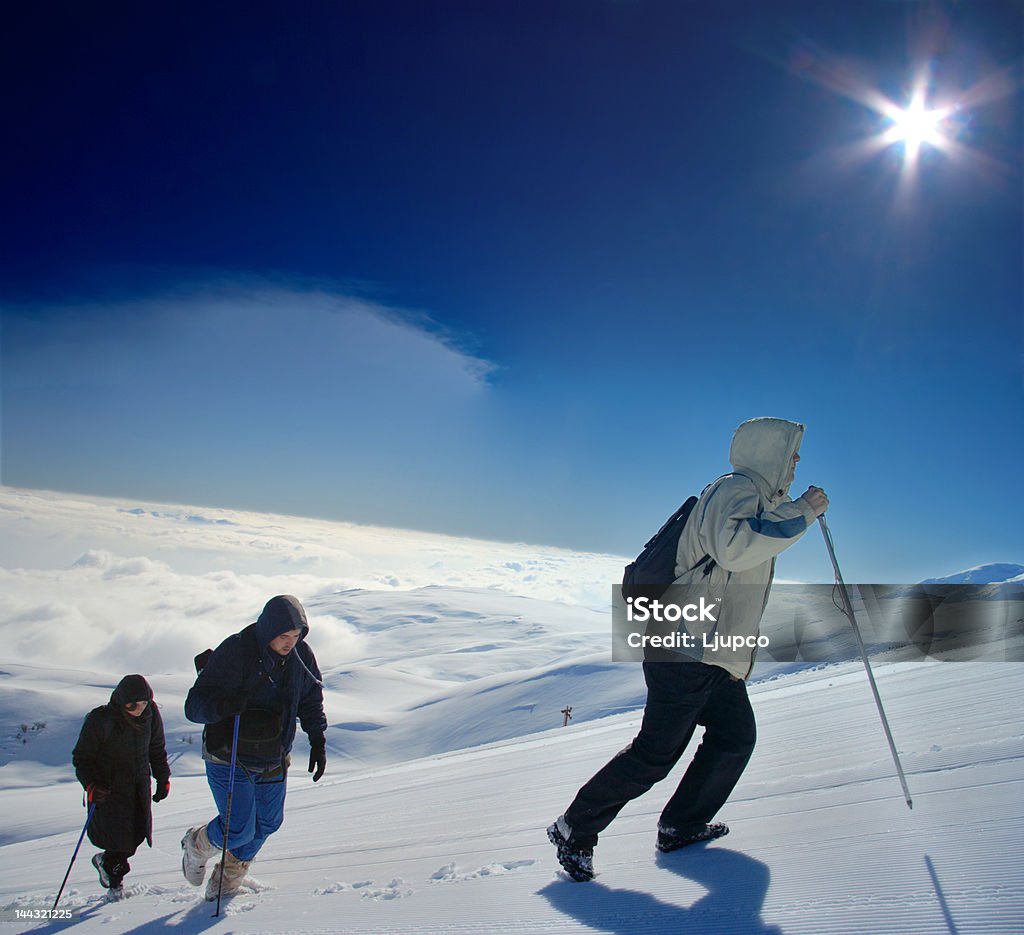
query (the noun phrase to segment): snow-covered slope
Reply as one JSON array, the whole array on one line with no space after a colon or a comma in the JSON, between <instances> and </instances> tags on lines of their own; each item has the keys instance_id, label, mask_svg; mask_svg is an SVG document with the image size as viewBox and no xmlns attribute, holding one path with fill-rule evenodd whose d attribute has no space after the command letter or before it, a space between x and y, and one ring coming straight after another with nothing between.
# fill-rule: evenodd
<instances>
[{"instance_id":1,"label":"snow-covered slope","mask_svg":"<svg viewBox=\"0 0 1024 935\"><path fill-rule=\"evenodd\" d=\"M629 741L638 727L645 691L639 665L611 663L608 596L622 559L286 518L0 490L0 925L22 932L37 925L16 913L51 905L85 818L68 759L85 711L103 702L124 672L144 671L163 706L173 773L171 797L155 807L155 847L134 857L127 901L104 904L84 844L61 904L76 914L71 931L138 932L538 933L545 932L866 933L1024 932L1024 736L1019 713L1024 695L1024 664L1003 662L1015 622L1006 622L980 662L907 661L875 642L876 672L916 805L906 809L860 663L814 630L833 605L829 587L809 600L780 586L767 625L805 628L797 661L762 660L751 689L759 721L759 748L723 815L734 832L706 848L658 857L653 848L654 825L672 779L629 805L600 841L595 884L575 885L560 875L543 831L589 775ZM217 919L180 876L180 837L187 826L211 818L210 796L197 752L198 728L182 716L195 653L248 623L271 593L299 594L309 610L312 643L324 669L329 720L329 774L314 787L304 769L305 739L297 741L285 823L252 867L253 884ZM564 706L572 705L573 722L560 728Z\"/></svg>"},{"instance_id":2,"label":"snow-covered slope","mask_svg":"<svg viewBox=\"0 0 1024 935\"><path fill-rule=\"evenodd\" d=\"M74 932L196 932L467 933L655 932L750 933L918 933L1011 933L1024 930L1024 744L1019 715L1024 687L1020 665L937 662L879 664L877 672L914 794L914 811L905 807L860 669L854 664L827 666L776 679L754 690L760 737L753 760L723 815L733 828L730 836L702 849L658 856L653 847L654 826L672 780L627 806L596 849L597 881L587 885L571 883L559 873L542 827L563 809L581 782L627 742L638 726L637 715L622 715L450 754L327 777L314 787L301 769L291 775L287 822L252 866L252 886L228 903L219 921L180 876L178 839L186 826L209 817L209 795L200 777L175 778L170 799L156 807L156 846L134 858L127 901L105 905L84 852L73 871L63 905L75 912ZM49 905L66 867L84 816L72 787L59 785L4 792L8 844L0 848L0 903L6 921L25 931L32 926L12 919L16 909Z\"/></svg>"}]
</instances>

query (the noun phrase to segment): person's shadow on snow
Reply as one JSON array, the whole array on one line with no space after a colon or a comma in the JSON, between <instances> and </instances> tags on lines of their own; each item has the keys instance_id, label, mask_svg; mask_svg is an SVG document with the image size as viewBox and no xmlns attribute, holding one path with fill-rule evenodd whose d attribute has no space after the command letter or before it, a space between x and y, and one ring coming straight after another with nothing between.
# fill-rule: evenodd
<instances>
[{"instance_id":1,"label":"person's shadow on snow","mask_svg":"<svg viewBox=\"0 0 1024 935\"><path fill-rule=\"evenodd\" d=\"M565 878L552 882L539 891L554 908L595 930L621 935L632 935L641 919L644 927L673 932L705 933L742 931L746 935L783 935L782 928L764 923L760 915L770 882L770 872L767 865L739 852L715 847L690 849L670 854L657 853L656 866L706 887L707 893L688 906L663 901L647 893L626 889L613 889L599 882L576 883Z\"/></svg>"}]
</instances>

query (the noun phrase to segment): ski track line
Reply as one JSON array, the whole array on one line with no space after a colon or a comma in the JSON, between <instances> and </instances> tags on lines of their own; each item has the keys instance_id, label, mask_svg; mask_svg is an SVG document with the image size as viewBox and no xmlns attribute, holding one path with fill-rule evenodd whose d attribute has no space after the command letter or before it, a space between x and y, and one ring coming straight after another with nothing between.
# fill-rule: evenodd
<instances>
[{"instance_id":1,"label":"ski track line","mask_svg":"<svg viewBox=\"0 0 1024 935\"><path fill-rule=\"evenodd\" d=\"M783 817L788 815L847 807L878 805L899 802L905 809L905 801L900 791L858 798L851 798L819 805L808 804L808 799L819 793L823 794L849 789L864 793L871 787L896 782L895 777L881 777L853 782L811 788L797 792L782 792L738 800L733 803L737 808L742 805L758 805L762 803L784 802L790 798L797 807L792 810L763 811L762 817ZM1003 786L1021 784L1024 779L1000 779L988 782L974 783L930 789L911 788L916 813L922 811L918 806L927 800L945 795L997 789Z\"/></svg>"}]
</instances>

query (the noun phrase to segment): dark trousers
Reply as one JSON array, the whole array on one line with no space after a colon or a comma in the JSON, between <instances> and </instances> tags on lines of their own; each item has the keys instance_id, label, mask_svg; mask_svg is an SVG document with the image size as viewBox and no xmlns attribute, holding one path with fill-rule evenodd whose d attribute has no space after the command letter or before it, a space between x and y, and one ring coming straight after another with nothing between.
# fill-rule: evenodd
<instances>
[{"instance_id":1,"label":"dark trousers","mask_svg":"<svg viewBox=\"0 0 1024 935\"><path fill-rule=\"evenodd\" d=\"M640 796L669 774L684 752L698 724L706 728L703 738L677 789L662 811L659 823L683 834L699 829L709 822L723 805L742 774L756 742L756 728L744 681L734 679L722 668L688 660L677 662L643 662L648 694L641 730L631 743L582 787L564 816L575 841L584 846L594 846L599 833L609 825L626 803Z\"/></svg>"}]
</instances>

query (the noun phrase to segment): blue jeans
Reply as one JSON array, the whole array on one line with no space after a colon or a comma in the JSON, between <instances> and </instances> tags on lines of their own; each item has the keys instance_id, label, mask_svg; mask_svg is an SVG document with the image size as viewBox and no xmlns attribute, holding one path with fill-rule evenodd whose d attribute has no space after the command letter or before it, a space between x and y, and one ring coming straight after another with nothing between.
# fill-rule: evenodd
<instances>
[{"instance_id":1,"label":"blue jeans","mask_svg":"<svg viewBox=\"0 0 1024 935\"><path fill-rule=\"evenodd\" d=\"M640 731L632 743L605 766L582 788L564 815L576 842L591 847L627 802L638 797L667 776L683 754L698 725L705 726L704 736L676 791L663 810L659 822L683 834L694 831L711 820L729 796L745 768L756 742L756 728L744 681L732 679L724 669L693 661L643 663L649 693Z\"/></svg>"},{"instance_id":2,"label":"blue jeans","mask_svg":"<svg viewBox=\"0 0 1024 935\"><path fill-rule=\"evenodd\" d=\"M236 765L230 815L230 831L227 836L227 848L239 861L249 861L253 859L268 837L280 827L283 821L286 781L255 782L255 777ZM206 826L210 843L219 848L223 848L225 837L225 817L227 813L228 791L231 769L229 765L206 762L207 777L219 814Z\"/></svg>"}]
</instances>

